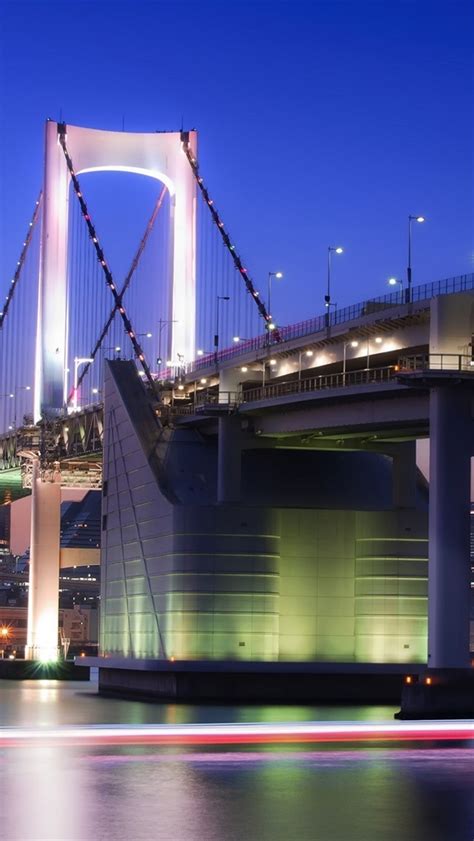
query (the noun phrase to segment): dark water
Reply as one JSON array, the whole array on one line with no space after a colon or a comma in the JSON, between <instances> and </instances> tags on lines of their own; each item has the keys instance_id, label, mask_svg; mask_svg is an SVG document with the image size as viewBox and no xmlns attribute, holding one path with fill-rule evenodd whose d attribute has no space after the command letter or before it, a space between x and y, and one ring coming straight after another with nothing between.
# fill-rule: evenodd
<instances>
[{"instance_id":1,"label":"dark water","mask_svg":"<svg viewBox=\"0 0 474 841\"><path fill-rule=\"evenodd\" d=\"M444 746L428 743L418 749L410 745L297 747L293 746L205 747L116 746L112 747L12 747L0 750L0 838L6 841L182 841L304 841L406 841L474 841L474 743ZM328 720L332 719L391 720L395 709L387 707L358 708L298 707L197 707L181 705L160 705L98 698L91 684L0 681L0 725L49 727L60 724Z\"/></svg>"}]
</instances>

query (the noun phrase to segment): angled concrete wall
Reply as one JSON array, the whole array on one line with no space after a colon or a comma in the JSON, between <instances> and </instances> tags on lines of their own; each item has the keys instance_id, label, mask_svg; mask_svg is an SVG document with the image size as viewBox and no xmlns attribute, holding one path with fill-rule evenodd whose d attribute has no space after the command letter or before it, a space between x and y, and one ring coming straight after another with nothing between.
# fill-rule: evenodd
<instances>
[{"instance_id":1,"label":"angled concrete wall","mask_svg":"<svg viewBox=\"0 0 474 841\"><path fill-rule=\"evenodd\" d=\"M297 504L298 475L290 476L291 459L281 458L267 478L274 492L265 498L261 458L244 460L245 486L253 483L248 471L257 470L260 474L246 503L217 504L216 448L194 432L161 430L139 379L129 362L109 362L105 383L104 496L103 504L101 652L138 658L189 659L310 660L412 662L426 659L427 510L356 510L345 507L329 510ZM361 506L364 502L359 492L365 484L355 477ZM318 470L329 467L326 456ZM313 485L319 484L316 470Z\"/></svg>"}]
</instances>

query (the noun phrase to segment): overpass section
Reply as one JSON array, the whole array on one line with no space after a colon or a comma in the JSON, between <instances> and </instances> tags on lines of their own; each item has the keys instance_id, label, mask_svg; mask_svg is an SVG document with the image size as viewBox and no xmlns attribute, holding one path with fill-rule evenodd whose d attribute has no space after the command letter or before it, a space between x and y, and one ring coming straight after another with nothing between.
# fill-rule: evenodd
<instances>
[{"instance_id":1,"label":"overpass section","mask_svg":"<svg viewBox=\"0 0 474 841\"><path fill-rule=\"evenodd\" d=\"M175 662L214 662L221 673L229 661L293 664L340 663L364 670L371 664L424 664L437 668L466 668L469 664L469 475L473 445L471 341L474 330L474 294L437 297L419 313L407 310L397 315L405 332L403 361L392 332L377 366L370 352L363 369L347 362L348 341L383 338L380 318L352 326L359 331L316 339L306 348L314 353L304 363L305 348L271 347L267 365L279 369L269 384L260 358L240 358L212 372L212 365L190 373L160 404L146 392L130 363L110 361L106 375L102 555L101 687L104 691L133 686L138 691L178 694ZM428 493L415 465L415 440L430 433L431 481L428 545ZM394 330L394 312L390 314L383 323ZM314 365L316 354L327 356Z\"/></svg>"}]
</instances>

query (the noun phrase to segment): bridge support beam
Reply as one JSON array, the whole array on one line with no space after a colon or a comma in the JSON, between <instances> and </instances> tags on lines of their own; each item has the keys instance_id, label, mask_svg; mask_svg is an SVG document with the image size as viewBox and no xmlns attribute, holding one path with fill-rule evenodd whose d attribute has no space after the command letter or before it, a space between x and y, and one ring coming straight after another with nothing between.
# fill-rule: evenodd
<instances>
[{"instance_id":1,"label":"bridge support beam","mask_svg":"<svg viewBox=\"0 0 474 841\"><path fill-rule=\"evenodd\" d=\"M33 463L32 492L30 560L27 641L25 653L26 659L48 661L57 659L58 652L59 573L60 559L60 518L61 488L59 482L43 482L40 476L38 459Z\"/></svg>"},{"instance_id":2,"label":"bridge support beam","mask_svg":"<svg viewBox=\"0 0 474 841\"><path fill-rule=\"evenodd\" d=\"M433 385L430 395L430 491L429 514L429 584L428 667L433 668L469 668L470 548L470 460L472 448L472 426L471 411L472 389L465 385Z\"/></svg>"},{"instance_id":3,"label":"bridge support beam","mask_svg":"<svg viewBox=\"0 0 474 841\"><path fill-rule=\"evenodd\" d=\"M218 503L238 502L240 498L241 486L241 422L239 417L226 415L219 417L218 426L218 465L217 498Z\"/></svg>"},{"instance_id":4,"label":"bridge support beam","mask_svg":"<svg viewBox=\"0 0 474 841\"><path fill-rule=\"evenodd\" d=\"M393 503L395 508L414 508L416 504L417 472L416 457L416 441L414 440L398 444L393 454L392 470L393 484Z\"/></svg>"}]
</instances>

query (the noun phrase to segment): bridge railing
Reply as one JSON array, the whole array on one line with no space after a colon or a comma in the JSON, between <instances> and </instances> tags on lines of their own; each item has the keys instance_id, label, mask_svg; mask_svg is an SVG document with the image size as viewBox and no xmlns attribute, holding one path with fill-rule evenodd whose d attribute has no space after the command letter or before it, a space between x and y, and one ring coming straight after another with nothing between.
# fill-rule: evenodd
<instances>
[{"instance_id":1,"label":"bridge railing","mask_svg":"<svg viewBox=\"0 0 474 841\"><path fill-rule=\"evenodd\" d=\"M256 388L245 390L242 396L242 402L250 402L276 398L289 395L313 392L329 389L349 387L358 385L379 384L393 381L397 374L398 366L393 365L380 368L368 368L342 373L335 373L304 378L297 380L265 385Z\"/></svg>"},{"instance_id":2,"label":"bridge railing","mask_svg":"<svg viewBox=\"0 0 474 841\"><path fill-rule=\"evenodd\" d=\"M474 373L474 358L471 354L437 353L426 353L402 357L399 362L399 368L400 372L413 372L433 370L436 371L461 371Z\"/></svg>"},{"instance_id":3,"label":"bridge railing","mask_svg":"<svg viewBox=\"0 0 474 841\"><path fill-rule=\"evenodd\" d=\"M325 314L290 325L278 328L281 340L285 342L323 331L328 325L332 327L356 320L364 316L388 310L407 303L406 290L401 288L391 293L363 301L340 309L336 309L329 314ZM414 286L411 291L411 302L416 303L427 300L442 294L448 294L474 290L474 272L425 284ZM217 364L253 351L263 350L274 343L271 334L263 334L221 350L217 354ZM187 367L188 372L209 368L216 362L216 354L213 352L202 356L190 363Z\"/></svg>"}]
</instances>

